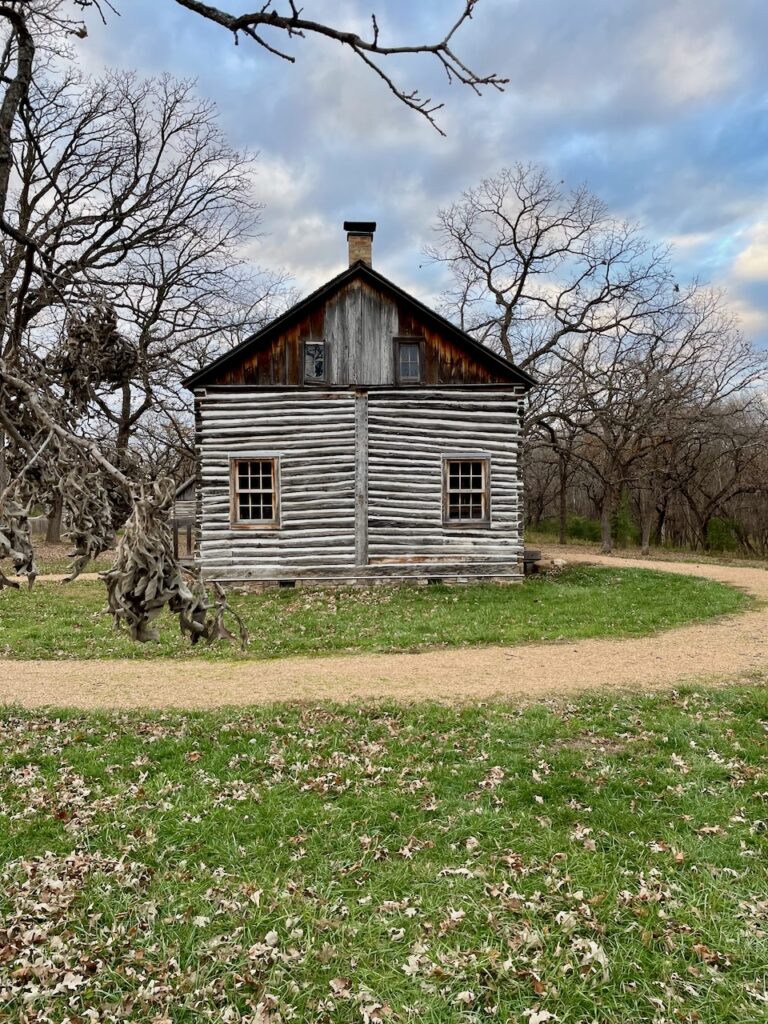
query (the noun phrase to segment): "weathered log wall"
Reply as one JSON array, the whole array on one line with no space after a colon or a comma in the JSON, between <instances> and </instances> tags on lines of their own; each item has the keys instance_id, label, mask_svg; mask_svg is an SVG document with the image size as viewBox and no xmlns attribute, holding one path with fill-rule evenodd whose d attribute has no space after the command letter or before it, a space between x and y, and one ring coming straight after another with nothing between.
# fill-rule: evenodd
<instances>
[{"instance_id":1,"label":"weathered log wall","mask_svg":"<svg viewBox=\"0 0 768 1024\"><path fill-rule=\"evenodd\" d=\"M213 389L198 395L198 443L201 473L200 559L206 576L224 579L300 579L304 577L348 578L391 575L424 576L522 576L522 497L518 461L523 391L510 384L505 388L306 390L260 391ZM278 457L280 461L280 525L275 528L232 528L230 517L230 460L234 457ZM488 526L444 526L442 519L442 458L481 455L490 457L491 521Z\"/></svg>"},{"instance_id":2,"label":"weathered log wall","mask_svg":"<svg viewBox=\"0 0 768 1024\"><path fill-rule=\"evenodd\" d=\"M469 390L421 391L396 390L370 393L368 412L368 547L371 564L397 560L435 562L495 561L514 565L522 557L523 537L522 484L518 461L522 407L522 393ZM490 525L443 525L443 458L467 458L487 455L490 459Z\"/></svg>"},{"instance_id":3,"label":"weathered log wall","mask_svg":"<svg viewBox=\"0 0 768 1024\"><path fill-rule=\"evenodd\" d=\"M289 575L321 566L354 568L355 560L355 394L347 392L258 392L217 391L197 400L200 419L198 449L201 471L200 559L207 576L254 575ZM280 457L280 528L232 528L230 514L230 458Z\"/></svg>"},{"instance_id":4,"label":"weathered log wall","mask_svg":"<svg viewBox=\"0 0 768 1024\"><path fill-rule=\"evenodd\" d=\"M173 510L173 518L176 520L181 520L194 519L196 508L195 497L187 500L181 500L177 499L174 503Z\"/></svg>"}]
</instances>

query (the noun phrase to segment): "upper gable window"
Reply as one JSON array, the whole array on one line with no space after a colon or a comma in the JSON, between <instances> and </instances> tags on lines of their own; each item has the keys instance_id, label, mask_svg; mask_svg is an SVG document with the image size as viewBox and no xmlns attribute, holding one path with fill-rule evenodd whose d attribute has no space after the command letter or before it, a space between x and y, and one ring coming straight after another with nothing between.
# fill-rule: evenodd
<instances>
[{"instance_id":1,"label":"upper gable window","mask_svg":"<svg viewBox=\"0 0 768 1024\"><path fill-rule=\"evenodd\" d=\"M396 344L396 356L397 378L398 383L419 383L423 381L423 342L418 339L397 339Z\"/></svg>"},{"instance_id":2,"label":"upper gable window","mask_svg":"<svg viewBox=\"0 0 768 1024\"><path fill-rule=\"evenodd\" d=\"M304 379L308 382L321 382L326 381L327 375L326 345L324 341L310 341L305 343L304 348Z\"/></svg>"}]
</instances>

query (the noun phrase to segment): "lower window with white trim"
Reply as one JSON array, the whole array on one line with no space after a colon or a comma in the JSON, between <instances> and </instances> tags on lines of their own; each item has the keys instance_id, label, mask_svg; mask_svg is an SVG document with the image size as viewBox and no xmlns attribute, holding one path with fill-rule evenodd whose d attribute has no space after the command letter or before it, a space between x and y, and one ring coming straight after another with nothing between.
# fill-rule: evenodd
<instances>
[{"instance_id":1,"label":"lower window with white trim","mask_svg":"<svg viewBox=\"0 0 768 1024\"><path fill-rule=\"evenodd\" d=\"M241 527L273 527L279 525L279 482L278 475L279 459L272 457L266 458L234 458L230 460L231 500L230 518L232 526Z\"/></svg>"},{"instance_id":2,"label":"lower window with white trim","mask_svg":"<svg viewBox=\"0 0 768 1024\"><path fill-rule=\"evenodd\" d=\"M490 459L486 457L443 457L443 521L445 525L452 526L472 525L477 526L490 525Z\"/></svg>"}]
</instances>

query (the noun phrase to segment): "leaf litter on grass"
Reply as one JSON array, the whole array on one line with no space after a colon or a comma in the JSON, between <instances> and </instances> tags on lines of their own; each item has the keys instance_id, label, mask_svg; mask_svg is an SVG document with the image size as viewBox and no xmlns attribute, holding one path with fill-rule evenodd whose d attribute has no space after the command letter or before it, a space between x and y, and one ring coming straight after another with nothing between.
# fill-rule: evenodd
<instances>
[{"instance_id":1,"label":"leaf litter on grass","mask_svg":"<svg viewBox=\"0 0 768 1024\"><path fill-rule=\"evenodd\" d=\"M0 725L0 1019L29 1024L233 1022L528 1022L738 1022L768 1020L765 978L768 927L766 691L757 686L632 699L599 698L521 708L498 703L465 708L293 706L200 714L28 714L6 709Z\"/></svg>"}]
</instances>

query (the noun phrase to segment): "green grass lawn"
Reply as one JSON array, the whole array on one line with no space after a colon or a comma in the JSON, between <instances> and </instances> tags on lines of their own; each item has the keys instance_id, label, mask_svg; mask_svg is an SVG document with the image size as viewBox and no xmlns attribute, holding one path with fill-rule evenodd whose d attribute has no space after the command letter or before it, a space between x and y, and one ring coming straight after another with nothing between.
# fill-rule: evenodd
<instances>
[{"instance_id":1,"label":"green grass lawn","mask_svg":"<svg viewBox=\"0 0 768 1024\"><path fill-rule=\"evenodd\" d=\"M768 1020L768 690L755 686L621 699L614 695L545 706L274 707L212 713L110 714L0 712L0 1020L53 1024L128 1021L132 1024L347 1022L634 1024L742 1024Z\"/></svg>"},{"instance_id":2,"label":"green grass lawn","mask_svg":"<svg viewBox=\"0 0 768 1024\"><path fill-rule=\"evenodd\" d=\"M37 570L38 575L51 573L68 574L71 570L73 558L70 554L72 546L64 543L58 544L48 544L44 542L36 541L34 545ZM85 568L84 572L98 572L107 570L114 560L115 550L108 550L90 561ZM10 570L6 569L6 574Z\"/></svg>"},{"instance_id":3,"label":"green grass lawn","mask_svg":"<svg viewBox=\"0 0 768 1024\"><path fill-rule=\"evenodd\" d=\"M326 590L274 590L258 595L232 595L232 603L247 622L252 642L244 654L231 644L190 647L169 615L162 620L162 639L156 644L139 645L115 630L104 611L105 593L102 583L38 584L31 590L0 591L0 655L15 658L174 657L233 658L354 651L416 650L436 646L461 646L641 634L744 609L751 601L743 592L706 580L642 570L572 567L558 576L535 578L516 586L485 585Z\"/></svg>"}]
</instances>

